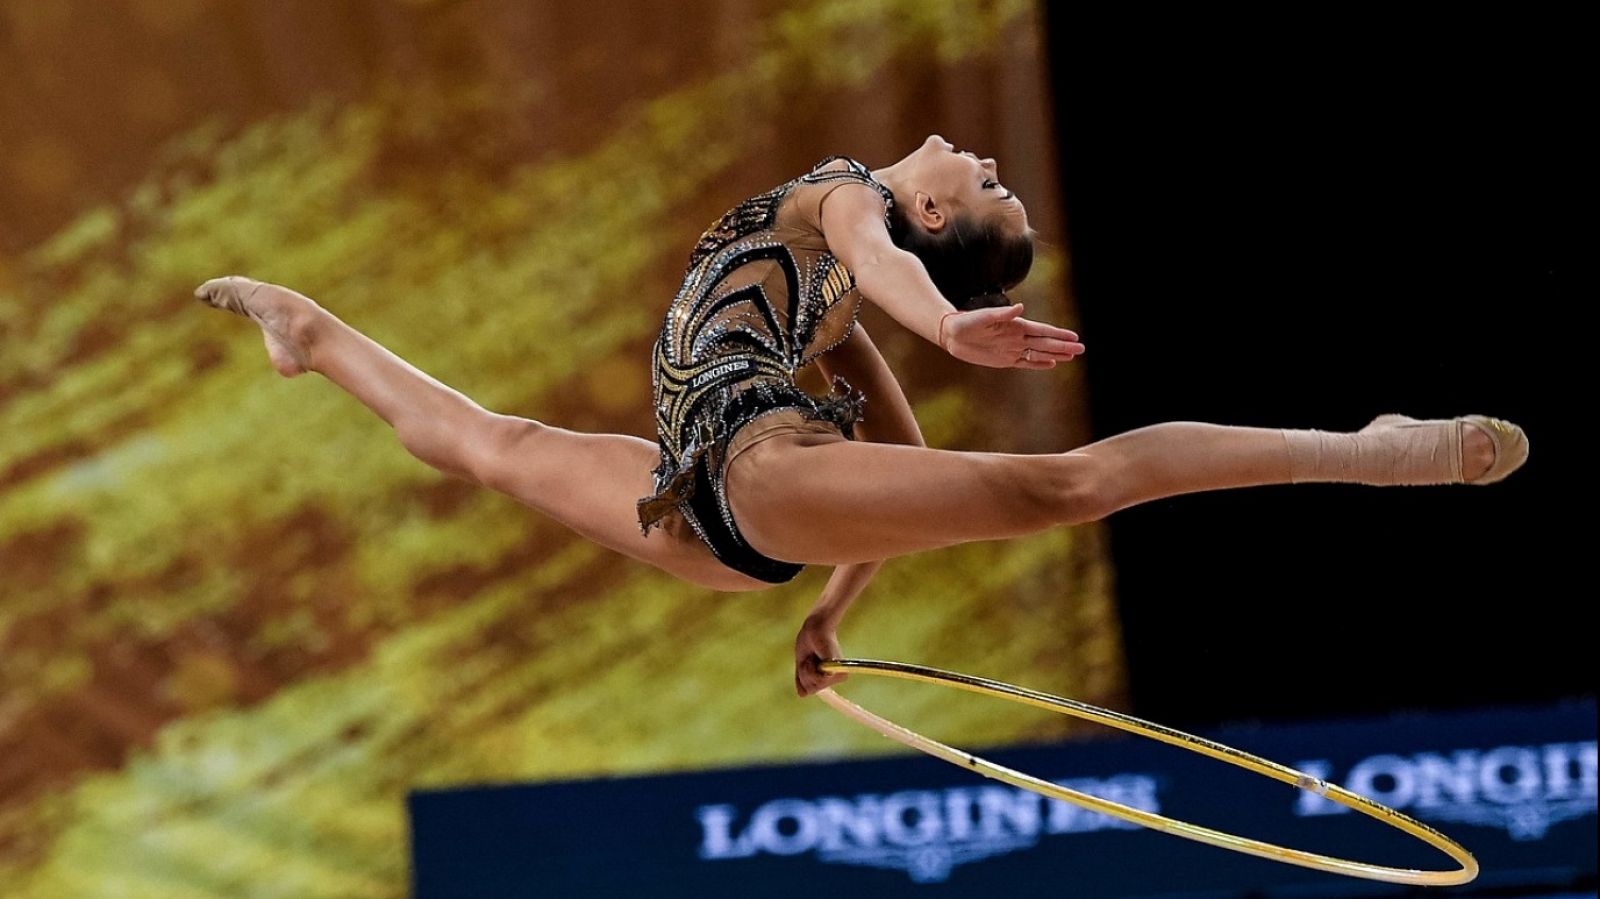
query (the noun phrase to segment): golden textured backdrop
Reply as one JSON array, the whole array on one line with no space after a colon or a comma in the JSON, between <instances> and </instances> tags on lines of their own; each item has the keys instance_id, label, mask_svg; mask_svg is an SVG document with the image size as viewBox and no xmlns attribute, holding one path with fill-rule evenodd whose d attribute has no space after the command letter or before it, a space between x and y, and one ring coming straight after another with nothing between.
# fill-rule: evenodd
<instances>
[{"instance_id":1,"label":"golden textured backdrop","mask_svg":"<svg viewBox=\"0 0 1600 899\"><path fill-rule=\"evenodd\" d=\"M0 4L0 896L399 896L407 883L403 794L412 787L676 769L891 750L888 744L791 692L791 638L827 569L763 594L722 595L687 586L577 539L510 500L441 476L404 453L385 425L325 380L273 376L254 327L196 304L189 290L212 275L238 271L295 286L406 358L489 407L573 428L649 434L647 349L694 238L720 211L838 151L881 166L933 129L998 157L1049 243L1023 296L1032 317L1071 324L1036 12L1031 3L924 0L619 4L146 0L31 3ZM1117 707L1125 687L1101 529L1085 527L890 561L843 628L847 651L967 670ZM989 372L956 365L868 310L866 321L904 382L934 446L1044 452L1084 441L1079 372ZM968 746L1060 736L1068 722L904 689L880 698L860 683L855 694Z\"/></svg>"}]
</instances>

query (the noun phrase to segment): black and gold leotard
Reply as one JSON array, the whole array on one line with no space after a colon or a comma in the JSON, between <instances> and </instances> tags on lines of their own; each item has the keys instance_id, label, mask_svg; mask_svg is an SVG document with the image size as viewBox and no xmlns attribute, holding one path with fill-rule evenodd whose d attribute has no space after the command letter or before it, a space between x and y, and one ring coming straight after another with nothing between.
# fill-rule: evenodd
<instances>
[{"instance_id":1,"label":"black and gold leotard","mask_svg":"<svg viewBox=\"0 0 1600 899\"><path fill-rule=\"evenodd\" d=\"M841 378L835 378L829 396L816 398L795 385L798 370L848 337L855 324L861 299L851 273L829 253L819 221L823 197L840 186L853 183L875 188L884 198L886 227L894 196L857 161L835 156L821 161L807 174L737 205L703 234L691 255L683 284L669 307L655 347L652 386L662 463L654 470L655 493L637 503L641 529L646 533L666 515L679 513L725 565L775 584L792 579L804 566L768 558L750 547L737 529L725 495L726 449L735 432L761 415L781 409L799 410L808 419L832 422L848 438L865 400Z\"/></svg>"}]
</instances>

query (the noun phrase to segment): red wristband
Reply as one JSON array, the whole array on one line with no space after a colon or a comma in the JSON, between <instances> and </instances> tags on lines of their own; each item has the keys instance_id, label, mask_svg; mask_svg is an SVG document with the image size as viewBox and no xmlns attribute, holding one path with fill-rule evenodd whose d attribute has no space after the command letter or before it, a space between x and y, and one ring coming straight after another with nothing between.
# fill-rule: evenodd
<instances>
[{"instance_id":1,"label":"red wristband","mask_svg":"<svg viewBox=\"0 0 1600 899\"><path fill-rule=\"evenodd\" d=\"M943 351L949 352L945 345L943 336L945 321L950 315L958 314L961 310L950 310L942 315L938 325L937 342Z\"/></svg>"}]
</instances>

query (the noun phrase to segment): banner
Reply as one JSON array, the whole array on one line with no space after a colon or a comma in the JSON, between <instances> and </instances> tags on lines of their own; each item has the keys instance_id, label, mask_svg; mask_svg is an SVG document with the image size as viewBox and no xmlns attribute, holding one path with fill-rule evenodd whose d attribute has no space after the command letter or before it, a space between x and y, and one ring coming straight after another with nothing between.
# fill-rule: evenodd
<instances>
[{"instance_id":1,"label":"banner","mask_svg":"<svg viewBox=\"0 0 1600 899\"><path fill-rule=\"evenodd\" d=\"M1022 896L1377 895L1394 887L1267 861L1163 835L975 776L945 763L920 756L648 777L420 792L410 798L418 899L494 896ZM1569 885L1596 871L1596 709L1592 702L1552 707L1231 730L1214 738L1329 779L1437 827L1475 853L1484 870L1470 889ZM993 760L1138 808L1304 849L1401 867L1442 868L1450 859L1409 837L1319 797L1171 747L1132 738L995 752Z\"/></svg>"}]
</instances>

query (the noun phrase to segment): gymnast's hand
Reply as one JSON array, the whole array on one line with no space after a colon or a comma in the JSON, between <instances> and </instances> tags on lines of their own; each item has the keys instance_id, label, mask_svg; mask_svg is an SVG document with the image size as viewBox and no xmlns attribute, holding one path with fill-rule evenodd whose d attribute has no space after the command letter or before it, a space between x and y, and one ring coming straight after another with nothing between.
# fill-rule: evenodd
<instances>
[{"instance_id":1,"label":"gymnast's hand","mask_svg":"<svg viewBox=\"0 0 1600 899\"><path fill-rule=\"evenodd\" d=\"M942 346L954 357L973 364L998 368L1052 369L1059 362L1070 361L1086 350L1075 332L1051 325L1022 318L1023 305L1015 304L1009 306L984 308L946 314L940 336Z\"/></svg>"},{"instance_id":2,"label":"gymnast's hand","mask_svg":"<svg viewBox=\"0 0 1600 899\"><path fill-rule=\"evenodd\" d=\"M843 681L846 675L824 675L818 666L822 660L840 658L842 654L835 632L835 627L818 616L808 616L796 639L795 648L796 661L795 674L795 686L797 695L803 697Z\"/></svg>"}]
</instances>

